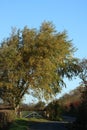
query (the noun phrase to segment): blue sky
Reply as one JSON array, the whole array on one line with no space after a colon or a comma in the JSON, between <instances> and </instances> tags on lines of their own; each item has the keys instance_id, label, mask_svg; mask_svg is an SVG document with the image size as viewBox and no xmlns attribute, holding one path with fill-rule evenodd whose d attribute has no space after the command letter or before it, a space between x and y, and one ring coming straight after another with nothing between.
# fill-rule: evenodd
<instances>
[{"instance_id":1,"label":"blue sky","mask_svg":"<svg viewBox=\"0 0 87 130\"><path fill-rule=\"evenodd\" d=\"M82 59L83 58L87 58L87 50L86 46L87 42L87 0L0 0L0 42L5 38L9 36L12 27L16 27L22 29L23 29L23 27L27 25L30 28L39 28L41 24L44 20L48 21L52 21L56 28L58 32L60 32L64 30L67 30L69 38L69 39L73 40L72 42L74 46L78 49L76 53L75 52L75 56ZM63 89L63 93L66 92L67 92L79 85L79 80L75 80L71 81L66 81L67 85L67 89Z\"/></svg>"}]
</instances>

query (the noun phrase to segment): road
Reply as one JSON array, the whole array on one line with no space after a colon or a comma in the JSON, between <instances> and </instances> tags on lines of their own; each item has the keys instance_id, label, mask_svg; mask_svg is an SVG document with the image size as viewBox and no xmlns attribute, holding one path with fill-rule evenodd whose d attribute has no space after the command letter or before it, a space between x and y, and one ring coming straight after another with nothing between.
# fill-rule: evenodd
<instances>
[{"instance_id":1,"label":"road","mask_svg":"<svg viewBox=\"0 0 87 130\"><path fill-rule=\"evenodd\" d=\"M61 117L63 118L63 121L70 123L72 123L76 121L76 117L66 116Z\"/></svg>"},{"instance_id":2,"label":"road","mask_svg":"<svg viewBox=\"0 0 87 130\"><path fill-rule=\"evenodd\" d=\"M67 128L65 128L65 123L61 122L29 122L29 130L67 130Z\"/></svg>"}]
</instances>

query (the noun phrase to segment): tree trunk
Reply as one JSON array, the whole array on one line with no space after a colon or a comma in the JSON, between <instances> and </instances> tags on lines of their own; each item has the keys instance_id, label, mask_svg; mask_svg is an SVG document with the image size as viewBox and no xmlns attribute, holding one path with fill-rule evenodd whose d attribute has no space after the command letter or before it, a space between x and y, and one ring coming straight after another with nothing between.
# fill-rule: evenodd
<instances>
[{"instance_id":1,"label":"tree trunk","mask_svg":"<svg viewBox=\"0 0 87 130\"><path fill-rule=\"evenodd\" d=\"M21 118L21 113L19 104L16 108L15 106L15 113L17 118Z\"/></svg>"}]
</instances>

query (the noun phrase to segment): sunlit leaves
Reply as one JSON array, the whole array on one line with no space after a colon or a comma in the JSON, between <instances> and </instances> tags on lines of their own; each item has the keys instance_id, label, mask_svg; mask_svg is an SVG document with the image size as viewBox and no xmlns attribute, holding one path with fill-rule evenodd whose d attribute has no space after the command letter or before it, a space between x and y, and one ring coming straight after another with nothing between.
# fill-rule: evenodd
<instances>
[{"instance_id":1,"label":"sunlit leaves","mask_svg":"<svg viewBox=\"0 0 87 130\"><path fill-rule=\"evenodd\" d=\"M0 86L1 88L5 87L7 91L6 95L9 95L9 91L12 96L8 96L9 102L10 102L11 97L13 98L14 102L17 106L18 101L19 103L23 97L27 92L29 88L33 90L35 96L39 96L38 95L39 92L41 96L43 93L43 97L50 97L51 95L55 95L56 93L60 91L61 87L64 83L63 78L65 75L69 78L73 76L73 74L78 72L72 67L72 63L74 66L74 62L76 63L73 56L74 48L70 40L68 40L67 33L64 31L60 33L56 31L54 25L50 22L43 22L40 28L41 29L29 29L28 27L24 27L23 31L18 30L14 32L14 30L12 33L10 37L1 44L0 51ZM36 95L35 91L36 92L38 93Z\"/></svg>"}]
</instances>

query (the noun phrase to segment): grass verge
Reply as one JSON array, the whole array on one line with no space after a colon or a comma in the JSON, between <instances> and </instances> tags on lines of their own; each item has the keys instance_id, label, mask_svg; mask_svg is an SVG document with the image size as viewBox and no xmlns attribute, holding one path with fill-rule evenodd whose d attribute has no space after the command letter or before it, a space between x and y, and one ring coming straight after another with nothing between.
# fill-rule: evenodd
<instances>
[{"instance_id":1,"label":"grass verge","mask_svg":"<svg viewBox=\"0 0 87 130\"><path fill-rule=\"evenodd\" d=\"M9 130L28 130L29 123L27 119L16 119L10 126Z\"/></svg>"},{"instance_id":2,"label":"grass verge","mask_svg":"<svg viewBox=\"0 0 87 130\"><path fill-rule=\"evenodd\" d=\"M43 119L32 118L26 119L27 118L23 118L21 119L17 119L10 125L9 130L29 130L29 123L32 122L47 122L49 120Z\"/></svg>"},{"instance_id":3,"label":"grass verge","mask_svg":"<svg viewBox=\"0 0 87 130\"><path fill-rule=\"evenodd\" d=\"M48 122L48 120L40 118L29 118L28 121L37 122Z\"/></svg>"}]
</instances>

